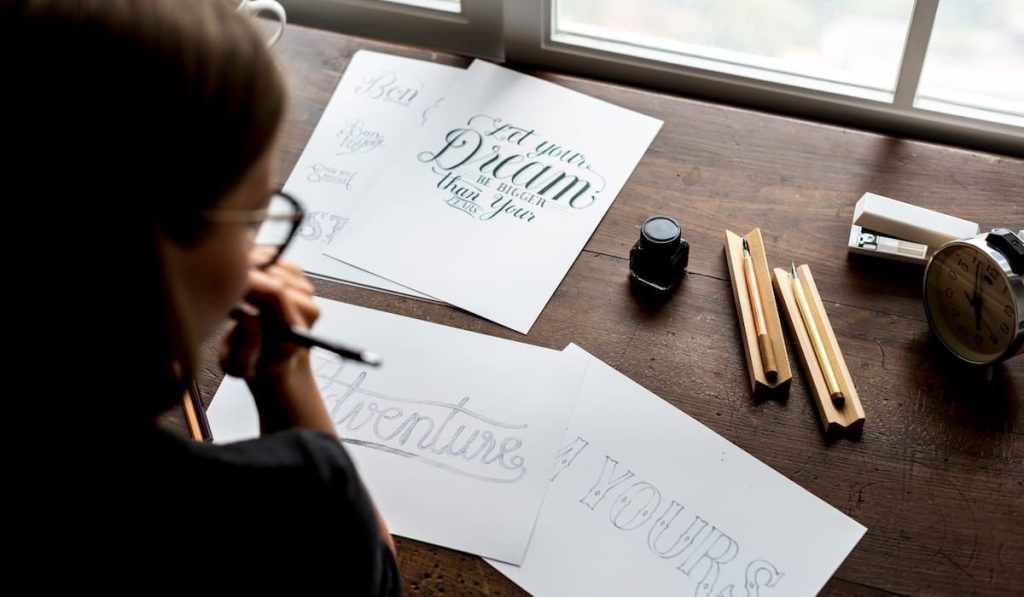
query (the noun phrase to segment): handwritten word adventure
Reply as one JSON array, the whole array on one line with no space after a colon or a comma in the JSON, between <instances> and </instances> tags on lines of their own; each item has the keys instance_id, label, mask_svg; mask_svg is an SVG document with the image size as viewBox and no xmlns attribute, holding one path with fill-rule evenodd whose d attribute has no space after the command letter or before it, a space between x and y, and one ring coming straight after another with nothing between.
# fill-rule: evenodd
<instances>
[{"instance_id":1,"label":"handwritten word adventure","mask_svg":"<svg viewBox=\"0 0 1024 597\"><path fill-rule=\"evenodd\" d=\"M444 198L446 204L481 221L491 221L499 216L532 223L544 209L565 213L589 208L596 203L605 186L604 177L595 170L583 152L544 138L535 130L503 122L501 118L480 114L468 119L466 126L450 129L436 148L419 152L417 157L420 162L429 165L438 178L436 187L445 193Z\"/></svg>"},{"instance_id":2,"label":"handwritten word adventure","mask_svg":"<svg viewBox=\"0 0 1024 597\"><path fill-rule=\"evenodd\" d=\"M389 396L366 389L367 372L359 372L352 381L344 381L345 363L335 359L314 356L317 381L326 401L334 424L343 442L411 459L455 474L495 483L511 483L520 480L527 472L527 462L519 452L523 446L522 433L529 426L503 422L471 410L470 397L463 397L454 403Z\"/></svg>"},{"instance_id":3,"label":"handwritten word adventure","mask_svg":"<svg viewBox=\"0 0 1024 597\"><path fill-rule=\"evenodd\" d=\"M664 495L653 482L638 478L634 472L609 455L604 455L603 460L591 459L594 481L590 487L580 492L579 507L593 511L594 515L607 517L608 524L632 537L638 549L645 549L651 557L663 560L679 572L681 586L694 588L691 594L702 597L753 597L778 585L785 575L775 565L764 559L741 559L741 547L735 539L695 512L688 511L683 502ZM590 444L587 440L579 436L559 450L554 471L549 479L554 482ZM722 579L735 579L740 582L727 582Z\"/></svg>"}]
</instances>

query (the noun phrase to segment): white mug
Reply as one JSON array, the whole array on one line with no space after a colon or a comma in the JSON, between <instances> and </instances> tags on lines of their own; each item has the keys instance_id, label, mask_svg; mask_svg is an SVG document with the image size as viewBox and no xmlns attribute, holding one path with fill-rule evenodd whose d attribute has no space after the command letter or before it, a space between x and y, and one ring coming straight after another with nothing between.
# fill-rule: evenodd
<instances>
[{"instance_id":1,"label":"white mug","mask_svg":"<svg viewBox=\"0 0 1024 597\"><path fill-rule=\"evenodd\" d=\"M266 11L274 14L279 24L277 28L268 40L268 46L273 46L281 37L286 24L286 17L285 10L281 4L275 0L238 0L236 11L250 16L254 16L261 12Z\"/></svg>"}]
</instances>

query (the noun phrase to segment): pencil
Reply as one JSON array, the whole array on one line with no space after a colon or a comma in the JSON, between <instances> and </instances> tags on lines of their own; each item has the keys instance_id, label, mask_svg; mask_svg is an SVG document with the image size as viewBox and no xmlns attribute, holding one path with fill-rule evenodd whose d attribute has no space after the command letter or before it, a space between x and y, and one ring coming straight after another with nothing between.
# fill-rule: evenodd
<instances>
[{"instance_id":1,"label":"pencil","mask_svg":"<svg viewBox=\"0 0 1024 597\"><path fill-rule=\"evenodd\" d=\"M825 350L824 345L813 319L807 299L803 290L801 281L798 275L795 263L791 263L795 298L821 370L825 379L826 385L832 401L838 405L843 403L845 399Z\"/></svg>"},{"instance_id":2,"label":"pencil","mask_svg":"<svg viewBox=\"0 0 1024 597\"><path fill-rule=\"evenodd\" d=\"M212 433L206 413L203 406L197 383L192 378L183 397L183 408L185 413L187 425L192 438L198 441L213 441Z\"/></svg>"},{"instance_id":3,"label":"pencil","mask_svg":"<svg viewBox=\"0 0 1024 597\"><path fill-rule=\"evenodd\" d=\"M196 412L201 434L202 441L213 441L213 437L212 432L206 412L202 402L200 390L195 378L192 378L188 388L192 403Z\"/></svg>"},{"instance_id":4,"label":"pencil","mask_svg":"<svg viewBox=\"0 0 1024 597\"><path fill-rule=\"evenodd\" d=\"M777 369L772 345L768 337L763 304L761 300L748 243L744 237L743 242L743 265L749 299L754 316L755 329L761 361L766 377L771 381L777 378Z\"/></svg>"},{"instance_id":5,"label":"pencil","mask_svg":"<svg viewBox=\"0 0 1024 597\"><path fill-rule=\"evenodd\" d=\"M195 440L202 441L202 434L194 406L190 397L189 392L185 392L182 399L186 422L190 436Z\"/></svg>"}]
</instances>

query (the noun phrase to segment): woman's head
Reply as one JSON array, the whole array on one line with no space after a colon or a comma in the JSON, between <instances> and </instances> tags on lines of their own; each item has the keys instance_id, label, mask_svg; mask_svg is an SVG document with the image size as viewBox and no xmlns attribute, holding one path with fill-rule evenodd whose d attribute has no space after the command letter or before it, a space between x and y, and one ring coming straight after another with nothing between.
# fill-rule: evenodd
<instances>
[{"instance_id":1,"label":"woman's head","mask_svg":"<svg viewBox=\"0 0 1024 597\"><path fill-rule=\"evenodd\" d=\"M16 186L29 192L21 197L26 218L42 223L50 240L64 244L66 261L51 268L52 276L40 275L42 289L65 295L74 309L62 322L78 333L116 336L126 352L110 365L135 367L143 378L168 377L169 361L184 361L244 289L248 232L241 226L208 223L201 214L212 209L260 209L270 196L271 149L285 106L284 84L259 32L221 0L15 0L1 5L0 28L4 80L14 129L7 142L17 155L12 170Z\"/></svg>"}]
</instances>

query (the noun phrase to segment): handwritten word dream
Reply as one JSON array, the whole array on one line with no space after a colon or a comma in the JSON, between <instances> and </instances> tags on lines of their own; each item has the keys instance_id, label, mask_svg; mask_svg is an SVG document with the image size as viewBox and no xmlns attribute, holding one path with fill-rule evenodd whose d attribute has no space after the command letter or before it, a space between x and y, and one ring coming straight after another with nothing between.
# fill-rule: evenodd
<instances>
[{"instance_id":1,"label":"handwritten word dream","mask_svg":"<svg viewBox=\"0 0 1024 597\"><path fill-rule=\"evenodd\" d=\"M701 597L738 597L734 584L718 585L722 569L728 567L727 573L737 575L740 569L728 565L737 560L740 550L739 543L723 531L695 513L684 514L685 506L673 498L663 508L663 494L653 483L637 478L635 473L607 454L593 484L579 500L579 504L595 512L607 507L608 522L615 528L625 532L636 532L652 556L671 562L689 583L696 579L693 595ZM759 596L762 589L775 587L785 574L768 560L756 559L748 562L743 572L743 589L748 597ZM580 453L588 447L590 442L579 436L558 451L551 482L576 461Z\"/></svg>"},{"instance_id":2,"label":"handwritten word dream","mask_svg":"<svg viewBox=\"0 0 1024 597\"><path fill-rule=\"evenodd\" d=\"M435 149L418 152L417 157L420 162L431 165L433 171L441 177L438 187L465 201L480 202L479 219L488 221L498 215L509 215L521 220L532 221L537 214L522 203L544 208L548 202L563 202L576 211L593 206L604 187L603 177L594 172L584 153L536 137L536 130L501 123L501 119L485 115L478 115L469 119L466 126L452 129L446 133L442 144ZM483 186L497 185L497 192L486 200L480 195L468 197L464 176Z\"/></svg>"},{"instance_id":3,"label":"handwritten word dream","mask_svg":"<svg viewBox=\"0 0 1024 597\"><path fill-rule=\"evenodd\" d=\"M470 397L464 397L454 403L390 396L370 391L363 387L367 380L367 372L361 372L350 384L340 379L346 365L334 359L316 358L317 381L328 405L333 422L344 442L411 459L456 474L494 483L511 483L520 480L528 470L526 460L519 452L524 443L520 435L529 426L502 422L469 409Z\"/></svg>"}]
</instances>

